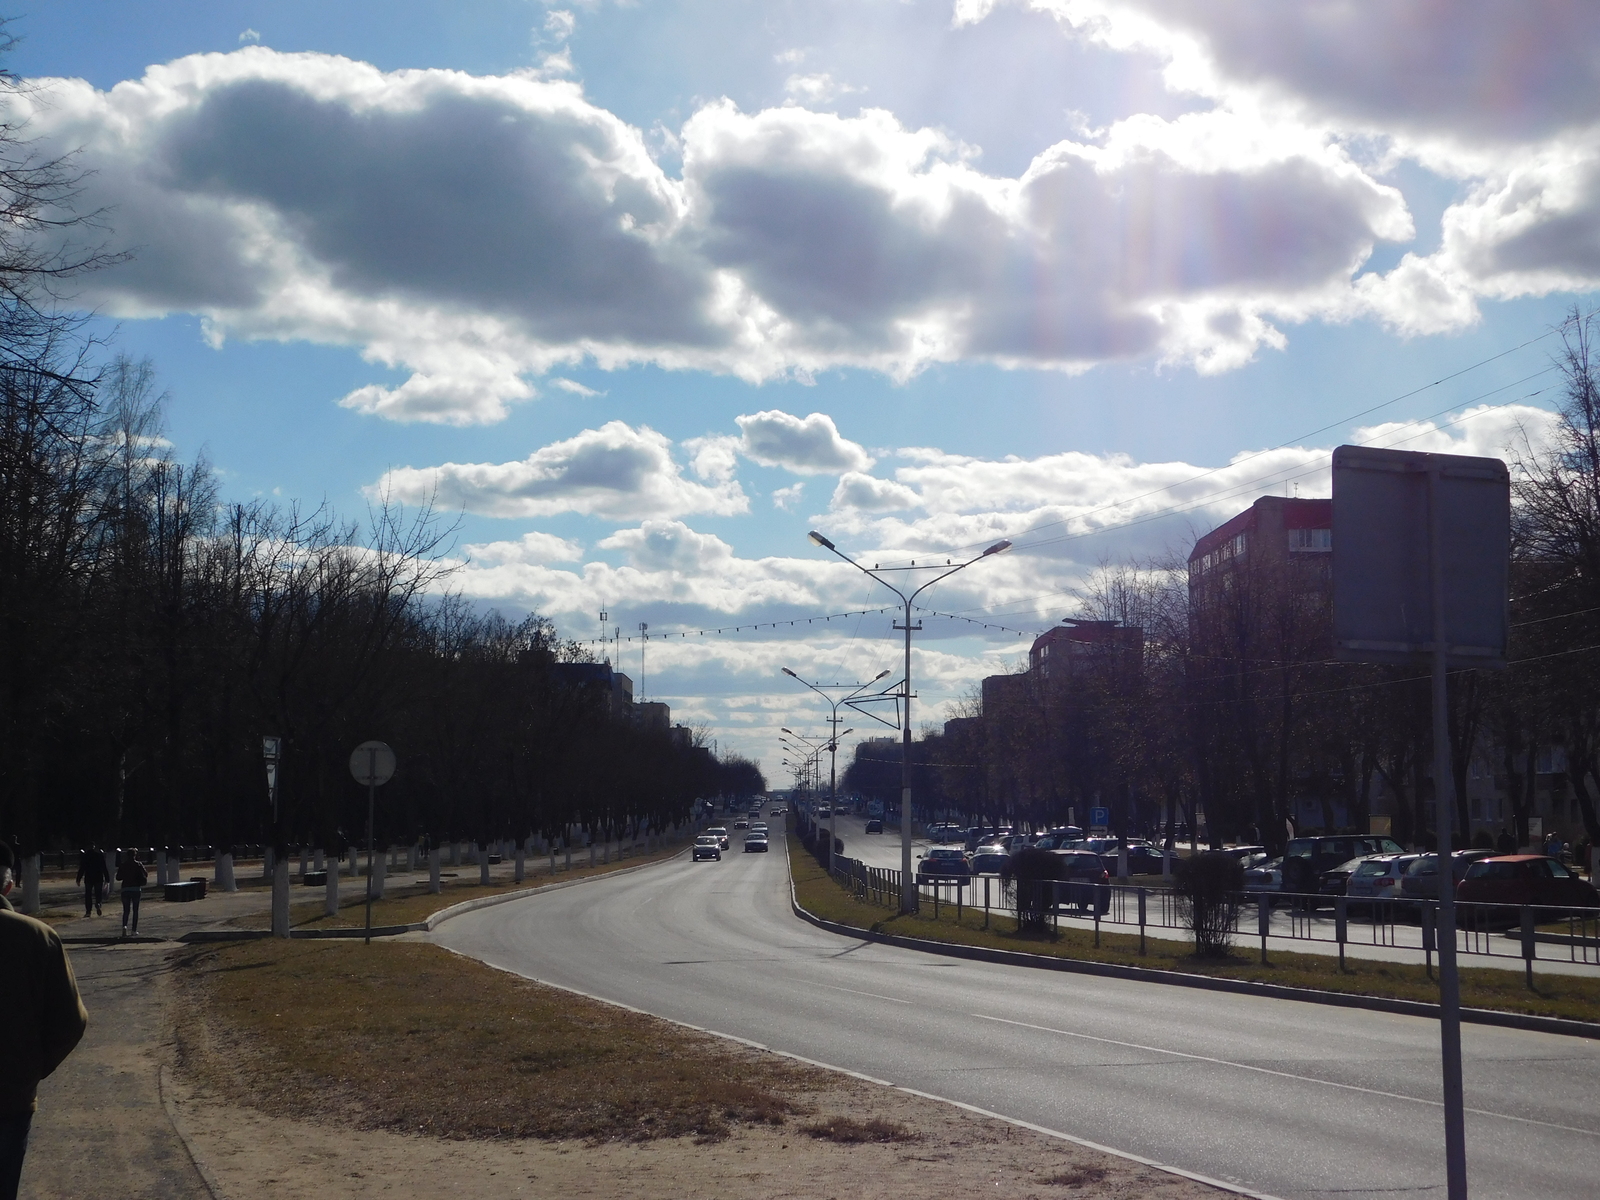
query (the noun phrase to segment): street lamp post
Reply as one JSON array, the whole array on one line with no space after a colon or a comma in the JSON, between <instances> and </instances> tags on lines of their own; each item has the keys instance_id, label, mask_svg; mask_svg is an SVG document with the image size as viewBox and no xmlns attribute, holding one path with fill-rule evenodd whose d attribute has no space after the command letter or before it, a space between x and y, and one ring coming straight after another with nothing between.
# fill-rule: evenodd
<instances>
[{"instance_id":1,"label":"street lamp post","mask_svg":"<svg viewBox=\"0 0 1600 1200\"><path fill-rule=\"evenodd\" d=\"M936 565L918 569L913 559L910 567L866 568L840 551L830 540L814 530L807 535L813 543L831 552L889 589L899 597L904 609L904 622L894 628L904 631L904 653L901 812L901 912L908 915L918 910L918 899L912 863L911 774L911 704L912 700L911 657L912 610L915 599L924 590L980 560L1009 550L1013 544L1007 539L990 546L975 557L959 564L945 563L946 569L908 594L881 576L886 572L937 569Z\"/></svg>"},{"instance_id":2,"label":"street lamp post","mask_svg":"<svg viewBox=\"0 0 1600 1200\"><path fill-rule=\"evenodd\" d=\"M270 925L272 936L282 938L289 937L289 880L287 855L281 828L279 794L279 769L282 756L283 738L273 735L263 735L262 743L271 811L271 837L274 859L271 883L271 904Z\"/></svg>"},{"instance_id":3,"label":"street lamp post","mask_svg":"<svg viewBox=\"0 0 1600 1200\"><path fill-rule=\"evenodd\" d=\"M819 694L830 706L830 737L827 748L830 754L830 817L828 863L830 875L834 869L835 825L837 813L836 770L836 752L840 734L837 727L841 719L838 712L839 707L860 695L863 691L889 674L888 670L882 671L872 680L865 683L824 685L811 683L803 679L788 667L783 667L782 672ZM850 689L848 694L836 700L829 697L826 692L829 687L840 690Z\"/></svg>"}]
</instances>

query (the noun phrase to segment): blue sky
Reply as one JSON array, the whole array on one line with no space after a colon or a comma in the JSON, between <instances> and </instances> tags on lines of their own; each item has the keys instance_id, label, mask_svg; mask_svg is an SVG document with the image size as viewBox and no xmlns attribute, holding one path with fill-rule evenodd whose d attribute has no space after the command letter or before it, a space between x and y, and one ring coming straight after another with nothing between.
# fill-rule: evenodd
<instances>
[{"instance_id":1,"label":"blue sky","mask_svg":"<svg viewBox=\"0 0 1600 1200\"><path fill-rule=\"evenodd\" d=\"M812 526L868 559L906 561L1013 537L1019 550L945 585L937 603L1037 631L1062 617L1100 560L1156 560L1265 492L1326 493L1326 450L1347 439L1494 455L1544 436L1552 402L1549 330L1592 297L1600 267L1600 92L1585 54L1596 18L1568 4L1461 4L1445 17L1422 0L1285 6L1249 0L1198 11L1172 0L741 3L54 3L16 20L11 70L40 84L12 102L42 145L78 152L112 244L134 258L85 282L79 298L123 352L152 358L169 393L168 431L180 454L208 453L228 494L320 502L358 516L378 488L461 512L459 589L507 611L547 611L570 636L593 637L601 603L623 624L664 633L859 609L887 595L804 542ZM652 645L646 691L780 776L775 729L809 719L784 664L814 678L869 677L895 662L888 617ZM931 621L917 664L922 719L937 719L983 675L1012 665L1026 640Z\"/></svg>"}]
</instances>

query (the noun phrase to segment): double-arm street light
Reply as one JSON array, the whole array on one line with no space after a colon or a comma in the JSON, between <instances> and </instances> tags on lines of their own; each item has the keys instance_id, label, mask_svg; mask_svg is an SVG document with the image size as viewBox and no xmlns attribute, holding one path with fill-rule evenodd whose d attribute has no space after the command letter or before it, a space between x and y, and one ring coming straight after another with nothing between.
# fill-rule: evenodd
<instances>
[{"instance_id":1,"label":"double-arm street light","mask_svg":"<svg viewBox=\"0 0 1600 1200\"><path fill-rule=\"evenodd\" d=\"M913 559L908 567L867 568L841 552L832 542L817 531L811 531L808 536L813 543L831 552L891 590L900 598L904 609L904 623L894 627L904 631L904 677L902 687L903 696L901 818L901 913L915 913L918 906L918 897L912 864L911 771L911 703L913 694L911 684L911 634L913 630L912 615L914 601L922 591L977 561L1009 550L1013 544L1008 540L999 541L966 562L918 567ZM883 577L891 571L941 570L939 574L907 593Z\"/></svg>"},{"instance_id":2,"label":"double-arm street light","mask_svg":"<svg viewBox=\"0 0 1600 1200\"><path fill-rule=\"evenodd\" d=\"M888 675L888 670L881 671L873 680L864 683L823 685L806 681L789 668L784 666L782 672L819 694L830 707L830 736L827 746L830 756L830 809L828 866L830 875L833 871L836 840L835 825L837 815L836 756L839 739L854 730L846 730L842 735L837 728L840 722L839 708ZM827 695L828 689L847 690L847 694L836 700Z\"/></svg>"},{"instance_id":3,"label":"double-arm street light","mask_svg":"<svg viewBox=\"0 0 1600 1200\"><path fill-rule=\"evenodd\" d=\"M826 739L813 739L784 728L780 733L788 736L790 740L786 745L787 749L799 759L808 764L814 779L818 759L826 744ZM784 740L780 737L781 745Z\"/></svg>"}]
</instances>

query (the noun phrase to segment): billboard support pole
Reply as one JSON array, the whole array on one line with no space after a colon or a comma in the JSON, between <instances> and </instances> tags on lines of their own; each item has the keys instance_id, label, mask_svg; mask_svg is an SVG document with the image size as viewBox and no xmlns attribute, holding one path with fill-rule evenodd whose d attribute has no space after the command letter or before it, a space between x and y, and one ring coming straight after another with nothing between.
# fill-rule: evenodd
<instances>
[{"instance_id":1,"label":"billboard support pole","mask_svg":"<svg viewBox=\"0 0 1600 1200\"><path fill-rule=\"evenodd\" d=\"M1451 857L1455 802L1450 756L1447 698L1448 650L1445 625L1440 492L1440 465L1433 459L1428 466L1428 506L1432 641L1432 726L1436 843L1439 887L1438 948L1440 975L1440 1025L1447 1188L1448 1200L1467 1200L1464 1124L1463 1074L1460 1033L1460 1001L1454 904L1454 869Z\"/></svg>"}]
</instances>

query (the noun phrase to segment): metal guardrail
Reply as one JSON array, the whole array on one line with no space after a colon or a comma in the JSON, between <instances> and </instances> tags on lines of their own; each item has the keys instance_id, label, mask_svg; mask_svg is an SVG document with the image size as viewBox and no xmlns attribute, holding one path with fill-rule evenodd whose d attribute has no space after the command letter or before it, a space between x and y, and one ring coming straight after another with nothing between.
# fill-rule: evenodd
<instances>
[{"instance_id":1,"label":"metal guardrail","mask_svg":"<svg viewBox=\"0 0 1600 1200\"><path fill-rule=\"evenodd\" d=\"M1346 946L1354 945L1418 951L1430 971L1437 948L1437 900L1374 899L1272 892L1240 892L1230 898L1230 928L1236 936L1259 938L1264 962L1270 939L1337 945L1342 964ZM1600 909L1457 902L1457 953L1462 955L1523 960L1530 980L1534 961L1557 961L1600 966ZM1172 889L1116 884L1091 884L1051 881L1056 894L1049 908L1056 927L1063 916L1093 921L1097 944L1101 925L1138 929L1142 954L1147 929L1189 930L1186 900ZM935 879L918 875L918 894L939 915L945 906L983 911L986 929L992 912L1012 909L998 875ZM856 859L836 855L834 877L859 900L888 908L899 908L901 871L872 867Z\"/></svg>"}]
</instances>

